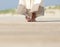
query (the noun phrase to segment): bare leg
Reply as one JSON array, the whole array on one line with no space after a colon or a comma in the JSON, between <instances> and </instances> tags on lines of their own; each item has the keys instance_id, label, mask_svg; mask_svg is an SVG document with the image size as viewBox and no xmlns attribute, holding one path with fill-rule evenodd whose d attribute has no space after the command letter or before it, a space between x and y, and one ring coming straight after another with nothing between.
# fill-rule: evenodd
<instances>
[{"instance_id":1,"label":"bare leg","mask_svg":"<svg viewBox=\"0 0 60 47\"><path fill-rule=\"evenodd\" d=\"M34 12L33 11L31 21L33 22L37 21L35 20L36 16L36 13Z\"/></svg>"}]
</instances>

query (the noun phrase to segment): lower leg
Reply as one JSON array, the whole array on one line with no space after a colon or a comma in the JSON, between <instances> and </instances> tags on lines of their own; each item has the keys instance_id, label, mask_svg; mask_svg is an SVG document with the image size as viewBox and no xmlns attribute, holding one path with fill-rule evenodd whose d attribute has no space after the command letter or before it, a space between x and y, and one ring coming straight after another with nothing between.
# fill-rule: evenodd
<instances>
[{"instance_id":1,"label":"lower leg","mask_svg":"<svg viewBox=\"0 0 60 47\"><path fill-rule=\"evenodd\" d=\"M37 20L35 20L36 16L36 13L34 12L33 11L31 21L33 22Z\"/></svg>"}]
</instances>

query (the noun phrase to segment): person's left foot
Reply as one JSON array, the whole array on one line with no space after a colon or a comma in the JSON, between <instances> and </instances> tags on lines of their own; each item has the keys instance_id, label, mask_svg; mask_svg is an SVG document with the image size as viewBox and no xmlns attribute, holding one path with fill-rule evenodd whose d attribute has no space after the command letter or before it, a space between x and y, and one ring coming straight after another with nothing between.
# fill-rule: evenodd
<instances>
[{"instance_id":1,"label":"person's left foot","mask_svg":"<svg viewBox=\"0 0 60 47\"><path fill-rule=\"evenodd\" d=\"M32 15L32 19L31 17L32 22L35 22L36 20L35 21L36 15L37 14L33 12Z\"/></svg>"}]
</instances>

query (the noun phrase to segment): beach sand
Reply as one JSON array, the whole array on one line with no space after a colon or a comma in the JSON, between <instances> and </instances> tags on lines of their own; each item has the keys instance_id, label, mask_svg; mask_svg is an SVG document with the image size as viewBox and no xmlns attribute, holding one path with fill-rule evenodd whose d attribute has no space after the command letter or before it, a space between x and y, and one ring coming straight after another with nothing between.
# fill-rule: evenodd
<instances>
[{"instance_id":1,"label":"beach sand","mask_svg":"<svg viewBox=\"0 0 60 47\"><path fill-rule=\"evenodd\" d=\"M22 15L16 16L17 15L12 16L8 14L9 15L4 15L4 14L0 16L0 47L60 47L60 21L59 23L60 19L60 16L46 16L42 17L44 16L37 18L40 20L37 20L41 22L26 22L25 17L26 16L20 16ZM56 20L52 22L51 19L54 20ZM45 23L44 21L45 19Z\"/></svg>"},{"instance_id":2,"label":"beach sand","mask_svg":"<svg viewBox=\"0 0 60 47\"><path fill-rule=\"evenodd\" d=\"M26 22L24 23L1 23L0 26L0 46L3 47L60 47L60 22L36 22L30 23Z\"/></svg>"}]
</instances>

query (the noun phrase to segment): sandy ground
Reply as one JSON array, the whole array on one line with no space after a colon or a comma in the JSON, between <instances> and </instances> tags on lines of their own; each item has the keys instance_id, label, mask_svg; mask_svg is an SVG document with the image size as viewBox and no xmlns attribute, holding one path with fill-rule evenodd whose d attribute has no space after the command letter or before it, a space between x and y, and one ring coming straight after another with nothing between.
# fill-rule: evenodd
<instances>
[{"instance_id":1,"label":"sandy ground","mask_svg":"<svg viewBox=\"0 0 60 47\"><path fill-rule=\"evenodd\" d=\"M19 16L14 15L12 16L8 14L6 15L2 15L1 13L0 18L0 47L60 47L60 16L59 15L57 16L47 16L47 15L45 16L41 16L35 19L38 21L41 21L39 22L31 22L33 23L29 22L30 23L26 22L25 17L26 16L17 15Z\"/></svg>"},{"instance_id":2,"label":"sandy ground","mask_svg":"<svg viewBox=\"0 0 60 47\"><path fill-rule=\"evenodd\" d=\"M5 13L4 15L0 15L0 23L9 23L13 22L17 23L18 22L22 23L23 22L27 22L24 15L13 15L13 16L8 14L6 15ZM39 21L42 22L60 22L60 15L55 15L57 16L52 15L54 16L45 15L44 16L40 16L36 18L36 21L39 22Z\"/></svg>"},{"instance_id":3,"label":"sandy ground","mask_svg":"<svg viewBox=\"0 0 60 47\"><path fill-rule=\"evenodd\" d=\"M26 23L0 23L0 46L3 47L60 47L60 22L36 22L30 23L24 22Z\"/></svg>"}]
</instances>

